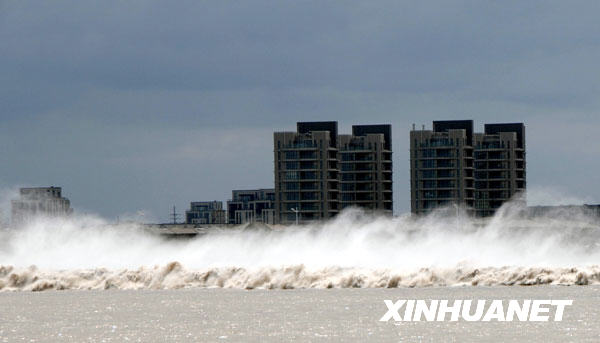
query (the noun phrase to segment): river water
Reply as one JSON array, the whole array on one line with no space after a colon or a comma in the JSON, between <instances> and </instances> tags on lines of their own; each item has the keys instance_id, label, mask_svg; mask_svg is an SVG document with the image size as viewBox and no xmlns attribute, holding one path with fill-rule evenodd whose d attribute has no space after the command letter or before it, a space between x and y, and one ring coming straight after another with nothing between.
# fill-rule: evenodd
<instances>
[{"instance_id":1,"label":"river water","mask_svg":"<svg viewBox=\"0 0 600 343\"><path fill-rule=\"evenodd\" d=\"M472 287L468 286L383 289L317 289L271 290L212 289L200 288L168 290L138 290L11 292L0 293L0 342L118 342L135 341L140 342L189 341L240 342L321 341L472 342L491 341L600 342L600 286L518 286ZM574 305L566 307L562 321L534 322L467 322L463 320L456 322L379 322L387 309L383 299L488 299L572 299Z\"/></svg>"}]
</instances>

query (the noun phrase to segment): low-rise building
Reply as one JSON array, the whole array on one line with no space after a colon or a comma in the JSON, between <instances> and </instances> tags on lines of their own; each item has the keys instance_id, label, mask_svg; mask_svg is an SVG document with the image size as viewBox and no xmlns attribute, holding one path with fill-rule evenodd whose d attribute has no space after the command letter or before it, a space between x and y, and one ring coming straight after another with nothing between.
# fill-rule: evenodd
<instances>
[{"instance_id":1,"label":"low-rise building","mask_svg":"<svg viewBox=\"0 0 600 343\"><path fill-rule=\"evenodd\" d=\"M58 217L68 215L72 213L69 199L62 197L62 191L61 187L37 187L33 188L21 188L19 191L19 198L11 201L11 220L13 226L19 226L36 217L42 216L49 217Z\"/></svg>"},{"instance_id":2,"label":"low-rise building","mask_svg":"<svg viewBox=\"0 0 600 343\"><path fill-rule=\"evenodd\" d=\"M227 206L228 224L236 224L253 223L257 222L267 224L275 224L275 211L274 207L275 199L275 189L256 189L254 190L232 190L232 199L227 202Z\"/></svg>"},{"instance_id":3,"label":"low-rise building","mask_svg":"<svg viewBox=\"0 0 600 343\"><path fill-rule=\"evenodd\" d=\"M186 211L186 224L225 224L226 222L225 210L223 208L223 203L220 201L204 201L200 202L191 202L190 206L190 210Z\"/></svg>"}]
</instances>

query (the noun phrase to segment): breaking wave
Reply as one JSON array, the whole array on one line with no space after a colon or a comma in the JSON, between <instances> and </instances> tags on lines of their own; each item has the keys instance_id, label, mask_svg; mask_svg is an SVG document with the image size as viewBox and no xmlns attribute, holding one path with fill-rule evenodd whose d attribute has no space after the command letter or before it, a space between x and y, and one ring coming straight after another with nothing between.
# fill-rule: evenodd
<instances>
[{"instance_id":1,"label":"breaking wave","mask_svg":"<svg viewBox=\"0 0 600 343\"><path fill-rule=\"evenodd\" d=\"M79 290L110 289L174 289L196 287L206 287L254 289L337 288L381 288L447 286L548 285L581 285L600 284L600 267L596 266L585 268L493 267L477 269L472 268L436 269L425 268L412 273L389 270L365 269L333 267L311 270L302 265L276 268L263 268L251 269L231 267L227 268L213 268L197 271L186 270L177 262L172 262L163 267L156 266L151 268L141 267L135 270L108 270L103 268L82 270L49 272L39 270L35 267L19 269L0 266L0 290L42 291L51 289L60 290L75 289Z\"/></svg>"},{"instance_id":2,"label":"breaking wave","mask_svg":"<svg viewBox=\"0 0 600 343\"><path fill-rule=\"evenodd\" d=\"M509 205L488 221L453 215L453 211L439 211L423 218L414 219L409 216L392 218L371 216L358 210L346 211L332 221L308 227L277 227L273 229L223 229L190 239L166 239L133 224L108 225L99 218L77 217L66 220L51 219L39 220L22 229L1 231L0 236L0 291L37 291L51 289L169 289L195 287L216 287L250 289L333 288L356 287L406 287L484 285L537 285L544 284L577 285L600 284L600 226L598 218L571 209L526 219L519 209Z\"/></svg>"}]
</instances>

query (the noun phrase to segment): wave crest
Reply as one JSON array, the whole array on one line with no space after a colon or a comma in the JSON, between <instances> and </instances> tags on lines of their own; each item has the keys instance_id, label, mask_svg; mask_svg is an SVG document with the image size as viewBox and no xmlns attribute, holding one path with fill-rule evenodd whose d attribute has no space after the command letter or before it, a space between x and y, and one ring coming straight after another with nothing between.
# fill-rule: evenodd
<instances>
[{"instance_id":1,"label":"wave crest","mask_svg":"<svg viewBox=\"0 0 600 343\"><path fill-rule=\"evenodd\" d=\"M254 269L235 267L212 268L200 270L188 270L178 262L172 262L163 266L143 267L133 270L128 269L112 270L103 268L55 271L41 270L34 266L26 268L16 268L12 266L0 266L0 291L88 290L121 289L121 290L199 288L268 289L327 288L388 288L446 286L474 286L585 285L600 284L600 266L568 268L515 267L457 268L424 268L414 272L405 272L386 269L368 269L333 267L313 269L300 265Z\"/></svg>"},{"instance_id":2,"label":"wave crest","mask_svg":"<svg viewBox=\"0 0 600 343\"><path fill-rule=\"evenodd\" d=\"M168 289L192 287L217 287L246 289L406 287L473 285L538 285L543 284L580 285L600 283L600 224L597 217L574 212L568 212L538 217L524 217L511 208L485 220L463 216L449 216L438 212L426 217L380 217L368 215L358 210L346 210L331 221L300 227L275 227L269 230L219 229L190 239L172 240L153 234L139 225L131 224L108 225L100 219L77 217L62 220L41 219L22 229L0 231L0 290L93 289Z\"/></svg>"}]
</instances>

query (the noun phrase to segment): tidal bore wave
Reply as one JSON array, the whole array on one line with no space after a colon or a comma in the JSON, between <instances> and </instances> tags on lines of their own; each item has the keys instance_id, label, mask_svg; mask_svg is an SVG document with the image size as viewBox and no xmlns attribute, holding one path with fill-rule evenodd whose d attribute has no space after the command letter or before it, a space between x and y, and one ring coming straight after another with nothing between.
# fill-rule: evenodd
<instances>
[{"instance_id":1,"label":"tidal bore wave","mask_svg":"<svg viewBox=\"0 0 600 343\"><path fill-rule=\"evenodd\" d=\"M583 285L600 284L600 266L593 266L585 268L491 267L476 269L471 268L441 269L427 268L411 273L383 269L379 270L332 267L312 271L301 265L277 268L258 268L253 270L244 268L215 268L196 271L187 270L175 261L161 267L146 268L142 267L136 270L108 270L103 268L83 270L48 272L32 267L19 269L8 266L0 266L0 291L88 290L124 289L175 289L200 287L209 288L269 289L324 288L383 288L445 286L479 286Z\"/></svg>"},{"instance_id":2,"label":"tidal bore wave","mask_svg":"<svg viewBox=\"0 0 600 343\"><path fill-rule=\"evenodd\" d=\"M248 289L341 288L456 286L535 285L585 285L600 284L600 225L598 219L575 211L548 213L542 217L524 218L519 210L508 205L492 219L483 222L462 216L458 218L442 211L421 219L373 217L356 210L345 211L333 221L309 227L283 227L272 230L225 229L191 239L169 240L146 232L134 224L108 225L98 218L80 217L63 220L40 220L22 229L0 231L0 291L30 291L80 289L170 289L200 287L214 287Z\"/></svg>"}]
</instances>

